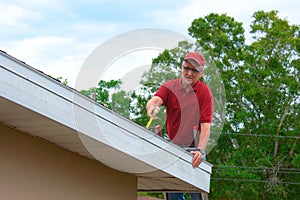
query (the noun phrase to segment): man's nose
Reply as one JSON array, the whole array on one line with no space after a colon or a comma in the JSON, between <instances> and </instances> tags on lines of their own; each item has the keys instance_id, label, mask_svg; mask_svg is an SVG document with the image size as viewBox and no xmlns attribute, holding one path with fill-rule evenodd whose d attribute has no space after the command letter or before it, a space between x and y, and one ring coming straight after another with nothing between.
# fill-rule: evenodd
<instances>
[{"instance_id":1,"label":"man's nose","mask_svg":"<svg viewBox=\"0 0 300 200\"><path fill-rule=\"evenodd\" d=\"M193 75L193 72L190 68L188 71L188 75Z\"/></svg>"}]
</instances>

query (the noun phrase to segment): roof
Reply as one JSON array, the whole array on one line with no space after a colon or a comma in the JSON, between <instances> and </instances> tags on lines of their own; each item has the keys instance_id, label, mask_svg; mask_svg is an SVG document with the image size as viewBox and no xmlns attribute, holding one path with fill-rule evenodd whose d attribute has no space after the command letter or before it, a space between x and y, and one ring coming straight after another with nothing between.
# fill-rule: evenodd
<instances>
[{"instance_id":1,"label":"roof","mask_svg":"<svg viewBox=\"0 0 300 200\"><path fill-rule=\"evenodd\" d=\"M210 177L212 165L204 161L196 170L191 167L192 154L158 136L141 126L97 103L93 100L81 94L76 90L65 85L2 51L0 51L0 121L25 133L48 141L75 153L97 161L117 170L129 173L138 177L138 191L204 191L209 192Z\"/></svg>"}]
</instances>

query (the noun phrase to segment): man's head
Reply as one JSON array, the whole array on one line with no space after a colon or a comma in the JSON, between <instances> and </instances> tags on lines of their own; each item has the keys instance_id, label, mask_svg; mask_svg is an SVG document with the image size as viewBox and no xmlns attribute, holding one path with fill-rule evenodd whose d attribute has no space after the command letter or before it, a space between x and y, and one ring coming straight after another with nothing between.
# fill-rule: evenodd
<instances>
[{"instance_id":1,"label":"man's head","mask_svg":"<svg viewBox=\"0 0 300 200\"><path fill-rule=\"evenodd\" d=\"M184 58L182 65L182 71L183 83L189 85L194 85L199 78L203 75L205 62L204 59L204 57L200 54L196 52L189 52Z\"/></svg>"}]
</instances>

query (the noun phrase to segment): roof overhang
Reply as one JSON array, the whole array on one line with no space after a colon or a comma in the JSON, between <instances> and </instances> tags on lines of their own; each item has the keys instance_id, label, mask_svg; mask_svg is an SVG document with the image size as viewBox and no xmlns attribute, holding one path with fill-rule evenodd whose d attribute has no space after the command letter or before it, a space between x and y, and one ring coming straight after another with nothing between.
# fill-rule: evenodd
<instances>
[{"instance_id":1,"label":"roof overhang","mask_svg":"<svg viewBox=\"0 0 300 200\"><path fill-rule=\"evenodd\" d=\"M44 139L66 149L91 159L96 160L112 168L132 174L138 177L138 191L202 191L209 192L210 178L212 165L204 160L199 167L194 169L191 164L192 155L183 149L112 111L106 108L71 88L64 85L52 78L9 55L0 51L0 122L13 127L27 134Z\"/></svg>"}]
</instances>

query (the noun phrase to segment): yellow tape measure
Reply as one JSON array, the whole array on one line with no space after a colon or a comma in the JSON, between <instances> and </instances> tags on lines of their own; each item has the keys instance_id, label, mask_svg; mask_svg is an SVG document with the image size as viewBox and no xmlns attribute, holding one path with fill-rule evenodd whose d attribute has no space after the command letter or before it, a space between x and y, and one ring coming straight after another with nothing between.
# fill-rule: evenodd
<instances>
[{"instance_id":1,"label":"yellow tape measure","mask_svg":"<svg viewBox=\"0 0 300 200\"><path fill-rule=\"evenodd\" d=\"M155 109L147 124L146 127L146 129L148 129L152 122L154 117L158 112L158 111L159 110Z\"/></svg>"}]
</instances>

